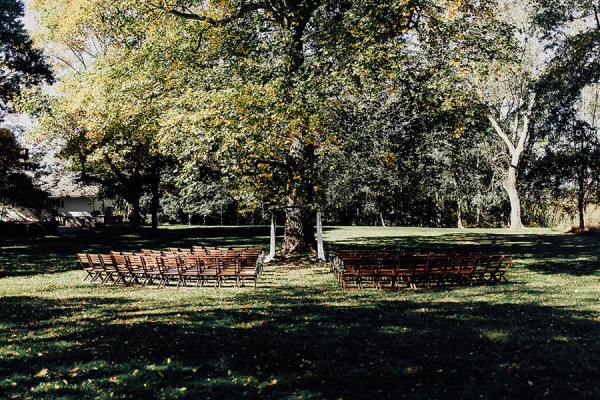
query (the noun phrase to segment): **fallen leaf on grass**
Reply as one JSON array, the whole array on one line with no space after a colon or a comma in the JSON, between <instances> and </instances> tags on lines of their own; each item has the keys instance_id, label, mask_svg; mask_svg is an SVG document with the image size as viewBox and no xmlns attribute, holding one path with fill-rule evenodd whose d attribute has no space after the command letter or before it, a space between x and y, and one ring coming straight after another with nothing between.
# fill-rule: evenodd
<instances>
[{"instance_id":1,"label":"fallen leaf on grass","mask_svg":"<svg viewBox=\"0 0 600 400\"><path fill-rule=\"evenodd\" d=\"M40 370L36 375L36 377L43 377L47 375L49 371L47 368L44 368Z\"/></svg>"}]
</instances>

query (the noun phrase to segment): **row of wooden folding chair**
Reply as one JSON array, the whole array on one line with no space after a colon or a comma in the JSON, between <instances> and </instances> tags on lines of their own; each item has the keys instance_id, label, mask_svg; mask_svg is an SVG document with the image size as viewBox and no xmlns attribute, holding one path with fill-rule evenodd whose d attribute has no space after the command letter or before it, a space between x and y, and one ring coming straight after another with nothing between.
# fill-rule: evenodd
<instances>
[{"instance_id":1,"label":"row of wooden folding chair","mask_svg":"<svg viewBox=\"0 0 600 400\"><path fill-rule=\"evenodd\" d=\"M77 254L78 261L86 273L84 280L91 279L91 283L99 280L103 283L109 282L128 285L135 283L144 285L157 282L159 286L164 286L173 281L177 281L177 286L185 285L189 282L196 282L197 287L211 281L218 287L226 281L233 281L237 287L247 281L253 281L255 287L262 268L262 254L251 253L245 254L241 252L227 256L219 256L184 254L159 255L151 254L142 255L113 253L109 254Z\"/></svg>"},{"instance_id":2,"label":"row of wooden folding chair","mask_svg":"<svg viewBox=\"0 0 600 400\"><path fill-rule=\"evenodd\" d=\"M333 261L333 270L344 289L353 283L361 289L367 282L378 288L387 285L393 288L403 283L410 287L427 286L489 284L507 280L505 275L512 263L512 256L482 256L477 254L461 255L434 254L424 255L411 255L392 257L380 257L372 254L350 257L345 254Z\"/></svg>"}]
</instances>

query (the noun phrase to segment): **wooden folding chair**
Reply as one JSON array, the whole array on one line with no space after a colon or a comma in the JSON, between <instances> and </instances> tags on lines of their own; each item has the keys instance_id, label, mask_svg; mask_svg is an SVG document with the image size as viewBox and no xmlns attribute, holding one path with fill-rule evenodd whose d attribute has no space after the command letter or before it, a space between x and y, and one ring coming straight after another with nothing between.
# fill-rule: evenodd
<instances>
[{"instance_id":1,"label":"wooden folding chair","mask_svg":"<svg viewBox=\"0 0 600 400\"><path fill-rule=\"evenodd\" d=\"M362 286L364 286L365 282L370 282L373 287L378 287L379 283L380 276L379 269L380 268L378 255L369 255L360 257L360 265L359 269L360 279Z\"/></svg>"},{"instance_id":2,"label":"wooden folding chair","mask_svg":"<svg viewBox=\"0 0 600 400\"><path fill-rule=\"evenodd\" d=\"M446 271L448 267L449 259L448 255L439 253L435 254L431 254L429 259L430 275L431 282L435 283L437 286L441 286L445 284L445 279Z\"/></svg>"},{"instance_id":3,"label":"wooden folding chair","mask_svg":"<svg viewBox=\"0 0 600 400\"><path fill-rule=\"evenodd\" d=\"M482 257L479 262L472 274L472 282L476 284L482 284L491 283L495 275L499 268L503 258L503 256L491 256L487 257Z\"/></svg>"},{"instance_id":4,"label":"wooden folding chair","mask_svg":"<svg viewBox=\"0 0 600 400\"><path fill-rule=\"evenodd\" d=\"M121 273L116 267L111 254L99 254L98 257L99 260L103 269L107 275L106 279L102 282L104 283L110 280L115 284L116 284L123 280Z\"/></svg>"},{"instance_id":5,"label":"wooden folding chair","mask_svg":"<svg viewBox=\"0 0 600 400\"><path fill-rule=\"evenodd\" d=\"M460 273L463 262L463 256L459 255L449 255L448 260L447 267L444 276L444 283L455 284L459 283L461 277Z\"/></svg>"},{"instance_id":6,"label":"wooden folding chair","mask_svg":"<svg viewBox=\"0 0 600 400\"><path fill-rule=\"evenodd\" d=\"M145 279L143 285L147 285L148 283L152 284L156 278L158 282L157 288L163 283L163 277L160 270L160 264L157 256L153 255L145 255L141 257L142 265L144 272L144 277Z\"/></svg>"},{"instance_id":7,"label":"wooden folding chair","mask_svg":"<svg viewBox=\"0 0 600 400\"><path fill-rule=\"evenodd\" d=\"M243 254L239 260L239 272L238 274L239 284L243 286L244 282L248 280L253 281L255 287L257 286L257 282L259 275L259 256L254 254Z\"/></svg>"},{"instance_id":8,"label":"wooden folding chair","mask_svg":"<svg viewBox=\"0 0 600 400\"><path fill-rule=\"evenodd\" d=\"M410 256L405 258L406 265L410 270L410 279L409 284L412 289L416 289L420 283L421 284L428 285L430 281L429 256L427 255L418 255L416 256Z\"/></svg>"},{"instance_id":9,"label":"wooden folding chair","mask_svg":"<svg viewBox=\"0 0 600 400\"><path fill-rule=\"evenodd\" d=\"M87 259L90 265L92 265L96 273L98 274L97 279L100 279L101 283L104 283L109 280L114 280L113 276L108 272L106 271L101 262L98 254L86 254Z\"/></svg>"},{"instance_id":10,"label":"wooden folding chair","mask_svg":"<svg viewBox=\"0 0 600 400\"><path fill-rule=\"evenodd\" d=\"M220 262L219 257L205 254L199 255L199 256L204 266L200 273L201 277L201 285L213 279L216 287L218 287L219 283Z\"/></svg>"},{"instance_id":11,"label":"wooden folding chair","mask_svg":"<svg viewBox=\"0 0 600 400\"><path fill-rule=\"evenodd\" d=\"M228 281L233 281L235 286L239 286L239 269L240 271L239 260L240 254L233 254L229 251L226 255L220 258L221 267L218 276L219 281L219 285L220 285Z\"/></svg>"},{"instance_id":12,"label":"wooden folding chair","mask_svg":"<svg viewBox=\"0 0 600 400\"><path fill-rule=\"evenodd\" d=\"M382 285L388 283L391 288L395 288L397 282L398 262L398 258L392 255L388 255L379 259L379 276L378 283L380 288Z\"/></svg>"},{"instance_id":13,"label":"wooden folding chair","mask_svg":"<svg viewBox=\"0 0 600 400\"><path fill-rule=\"evenodd\" d=\"M411 281L413 272L413 264L411 261L411 256L402 255L398 257L396 267L396 279L398 286L402 281L407 287L412 287Z\"/></svg>"},{"instance_id":14,"label":"wooden folding chair","mask_svg":"<svg viewBox=\"0 0 600 400\"><path fill-rule=\"evenodd\" d=\"M200 258L197 254L179 254L180 261L182 282L183 286L186 286L188 281L196 281L196 286L199 286L202 279L201 273L203 264Z\"/></svg>"},{"instance_id":15,"label":"wooden folding chair","mask_svg":"<svg viewBox=\"0 0 600 400\"><path fill-rule=\"evenodd\" d=\"M82 268L86 274L83 279L84 283L88 278L91 278L91 284L98 278L98 273L92 264L89 260L87 254L81 253L77 253L77 259L79 264Z\"/></svg>"},{"instance_id":16,"label":"wooden folding chair","mask_svg":"<svg viewBox=\"0 0 600 400\"><path fill-rule=\"evenodd\" d=\"M508 281L505 275L512 265L513 257L509 255L505 255L501 257L501 261L498 263L498 267L495 272L492 272L490 276L490 282L497 284L501 282L501 281L508 282Z\"/></svg>"},{"instance_id":17,"label":"wooden folding chair","mask_svg":"<svg viewBox=\"0 0 600 400\"><path fill-rule=\"evenodd\" d=\"M158 258L160 272L163 279L163 286L165 286L172 280L177 280L177 288L181 285L183 281L178 255L166 255Z\"/></svg>"},{"instance_id":18,"label":"wooden folding chair","mask_svg":"<svg viewBox=\"0 0 600 400\"><path fill-rule=\"evenodd\" d=\"M473 275L477 267L480 257L480 255L476 254L470 254L462 257L462 261L457 275L457 279L458 283L467 284L472 284L473 279Z\"/></svg>"},{"instance_id":19,"label":"wooden folding chair","mask_svg":"<svg viewBox=\"0 0 600 400\"><path fill-rule=\"evenodd\" d=\"M145 273L142 261L142 256L133 254L131 255L125 255L125 262L133 281L144 284L147 279Z\"/></svg>"},{"instance_id":20,"label":"wooden folding chair","mask_svg":"<svg viewBox=\"0 0 600 400\"><path fill-rule=\"evenodd\" d=\"M137 281L135 276L131 273L127 265L126 256L119 254L115 253L111 253L112 262L117 272L119 278L115 284L119 283L119 279L126 285L131 284L134 280Z\"/></svg>"},{"instance_id":21,"label":"wooden folding chair","mask_svg":"<svg viewBox=\"0 0 600 400\"><path fill-rule=\"evenodd\" d=\"M347 257L342 259L343 265L340 276L342 287L344 289L348 288L348 283L352 282L355 283L358 288L362 288L361 271L361 259L356 257Z\"/></svg>"}]
</instances>

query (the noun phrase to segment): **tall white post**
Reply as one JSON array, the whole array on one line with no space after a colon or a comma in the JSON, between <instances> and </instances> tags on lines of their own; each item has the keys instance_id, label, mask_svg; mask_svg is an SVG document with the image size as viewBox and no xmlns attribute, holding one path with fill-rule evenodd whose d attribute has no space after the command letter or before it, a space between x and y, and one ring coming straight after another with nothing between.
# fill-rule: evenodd
<instances>
[{"instance_id":1,"label":"tall white post","mask_svg":"<svg viewBox=\"0 0 600 400\"><path fill-rule=\"evenodd\" d=\"M272 261L275 256L276 250L276 232L275 217L274 213L272 213L271 220L270 241L270 251L268 255L265 259L266 260L263 261L268 262Z\"/></svg>"},{"instance_id":2,"label":"tall white post","mask_svg":"<svg viewBox=\"0 0 600 400\"><path fill-rule=\"evenodd\" d=\"M323 238L322 223L321 214L320 210L318 211L317 212L317 255L318 261L326 261L325 252L324 254Z\"/></svg>"}]
</instances>

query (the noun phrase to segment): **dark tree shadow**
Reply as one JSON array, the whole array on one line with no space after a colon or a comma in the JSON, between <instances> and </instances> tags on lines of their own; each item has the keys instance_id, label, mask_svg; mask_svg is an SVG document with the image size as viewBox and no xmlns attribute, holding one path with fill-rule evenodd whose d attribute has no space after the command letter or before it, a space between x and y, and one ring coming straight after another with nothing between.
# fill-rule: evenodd
<instances>
[{"instance_id":1,"label":"dark tree shadow","mask_svg":"<svg viewBox=\"0 0 600 400\"><path fill-rule=\"evenodd\" d=\"M285 296L269 291L270 306L222 308L215 306L202 310L198 307L174 310L168 306L88 297L54 300L31 297L12 297L0 299L0 323L11 328L0 339L0 348L14 349L0 358L0 387L5 396L28 397L30 388L42 383L66 380L69 384L47 387L46 397L98 397L97 390L119 397L146 398L285 398L354 399L409 398L413 399L448 398L532 399L557 398L595 399L600 397L600 326L596 316L563 308L526 304L493 304L485 302L451 303L404 300L373 300L363 306L341 306L328 304L320 291L287 289ZM101 316L86 321L81 312L102 308ZM256 300L265 294L249 292L246 300Z\"/></svg>"},{"instance_id":2,"label":"dark tree shadow","mask_svg":"<svg viewBox=\"0 0 600 400\"><path fill-rule=\"evenodd\" d=\"M190 248L194 245L223 246L265 246L269 241L269 227L257 226L227 227L196 227L172 229L162 228L156 231L146 227L134 227L124 226L95 230L84 230L67 233L63 235L41 238L3 240L0 250L0 277L13 276L28 276L47 273L62 272L81 268L76 264L75 254L81 252L106 253L112 250L119 251L138 251L143 248L162 249L169 247Z\"/></svg>"}]
</instances>

